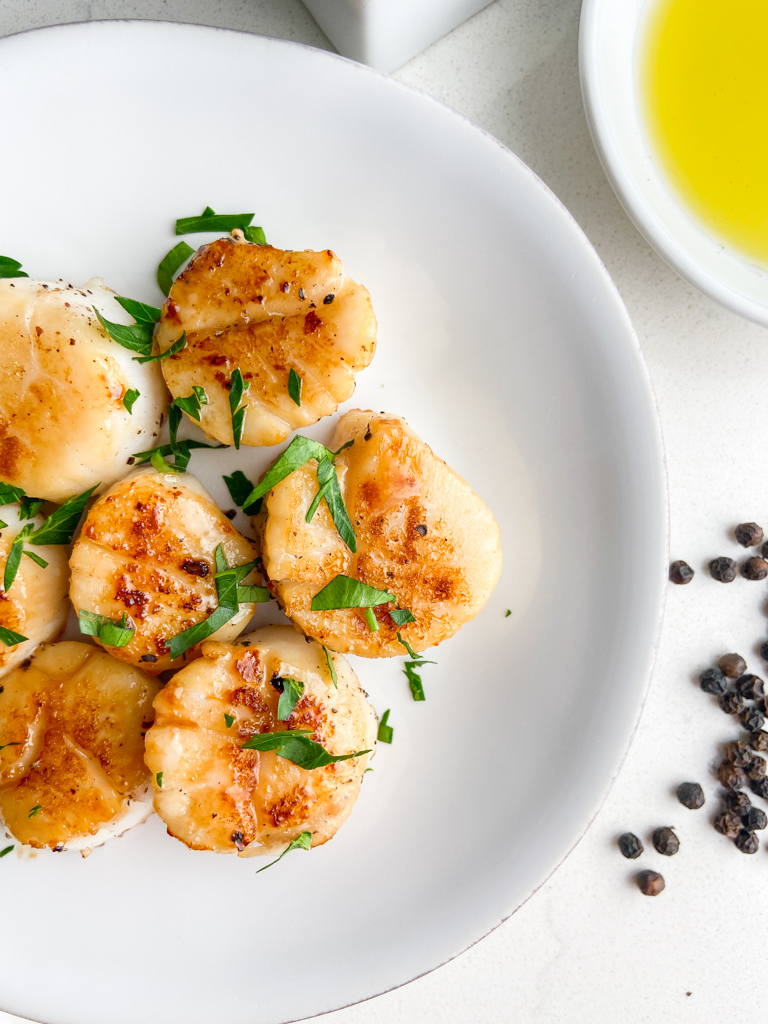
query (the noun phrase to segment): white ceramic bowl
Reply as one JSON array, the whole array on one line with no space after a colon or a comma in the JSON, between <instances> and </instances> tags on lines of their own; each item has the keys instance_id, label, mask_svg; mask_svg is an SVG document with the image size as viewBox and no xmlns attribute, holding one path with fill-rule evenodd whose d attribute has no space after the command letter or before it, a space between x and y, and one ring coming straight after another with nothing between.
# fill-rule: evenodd
<instances>
[{"instance_id":1,"label":"white ceramic bowl","mask_svg":"<svg viewBox=\"0 0 768 1024\"><path fill-rule=\"evenodd\" d=\"M650 148L644 128L638 90L638 50L649 11L658 0L582 0L579 58L582 87L587 118L600 160L617 195L631 219L661 257L696 287L739 315L768 326L768 271L729 249L690 214L672 192Z\"/></svg>"}]
</instances>

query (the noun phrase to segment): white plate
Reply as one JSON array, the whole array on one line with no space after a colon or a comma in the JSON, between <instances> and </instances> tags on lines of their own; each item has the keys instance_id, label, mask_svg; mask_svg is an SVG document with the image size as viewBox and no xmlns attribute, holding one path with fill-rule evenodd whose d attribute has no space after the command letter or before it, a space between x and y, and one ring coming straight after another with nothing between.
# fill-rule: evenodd
<instances>
[{"instance_id":1,"label":"white plate","mask_svg":"<svg viewBox=\"0 0 768 1024\"><path fill-rule=\"evenodd\" d=\"M529 897L574 845L599 807L626 751L647 687L661 614L666 552L665 486L659 430L647 374L625 310L604 268L574 221L531 171L493 139L433 100L339 57L284 42L180 24L103 22L35 31L0 42L3 219L0 251L21 260L32 275L83 281L96 273L127 296L158 301L153 268L172 243L172 220L210 205L220 213L254 209L271 242L284 247L333 248L371 292L379 321L379 349L351 404L399 413L486 498L501 524L506 561L502 581L480 617L434 653L438 666L424 668L427 702L413 704L398 660L355 665L379 713L390 707L395 743L380 747L350 821L330 844L257 875L253 862L189 851L166 834L156 818L82 860L76 853L2 859L4 927L0 929L0 1007L54 1024L204 1024L231 1020L275 1024L336 1008L395 987L445 962L492 929ZM231 452L195 453L191 466L229 508L220 475L234 464ZM245 450L236 464L256 476L275 451ZM328 438L330 420L313 432Z\"/></svg>"},{"instance_id":2,"label":"white plate","mask_svg":"<svg viewBox=\"0 0 768 1024\"><path fill-rule=\"evenodd\" d=\"M583 0L580 26L579 61L585 110L596 149L607 176L626 212L659 255L682 276L707 295L742 316L768 327L768 269L754 264L709 232L677 198L658 162L648 136L638 95L638 43L643 37L649 11L659 0Z\"/></svg>"}]
</instances>

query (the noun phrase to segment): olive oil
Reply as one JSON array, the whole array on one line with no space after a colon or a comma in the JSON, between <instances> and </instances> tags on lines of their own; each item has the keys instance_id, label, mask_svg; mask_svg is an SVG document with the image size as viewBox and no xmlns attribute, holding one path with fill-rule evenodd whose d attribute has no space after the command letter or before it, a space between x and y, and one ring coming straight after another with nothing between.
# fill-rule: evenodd
<instances>
[{"instance_id":1,"label":"olive oil","mask_svg":"<svg viewBox=\"0 0 768 1024\"><path fill-rule=\"evenodd\" d=\"M651 145L674 189L696 217L727 246L735 249L753 262L768 265L768 0L658 0L651 8L640 61L641 93Z\"/></svg>"}]
</instances>

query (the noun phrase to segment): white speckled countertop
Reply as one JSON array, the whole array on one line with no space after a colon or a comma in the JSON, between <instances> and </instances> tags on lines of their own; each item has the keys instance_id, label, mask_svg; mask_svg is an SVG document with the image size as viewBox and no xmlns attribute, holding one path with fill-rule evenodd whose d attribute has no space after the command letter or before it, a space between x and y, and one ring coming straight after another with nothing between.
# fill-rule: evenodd
<instances>
[{"instance_id":1,"label":"white speckled countertop","mask_svg":"<svg viewBox=\"0 0 768 1024\"><path fill-rule=\"evenodd\" d=\"M393 77L422 89L467 115L522 157L556 193L584 228L620 289L638 333L656 389L667 449L671 506L671 557L687 559L698 573L689 587L671 587L657 666L638 733L618 781L585 838L558 871L509 921L454 961L423 978L369 1002L327 1015L328 1024L393 1024L510 1021L540 1024L670 1021L721 1024L739 1010L757 1021L768 1008L768 997L756 971L767 938L768 842L752 857L744 856L710 827L718 791L712 771L718 744L736 736L737 728L696 685L694 674L728 650L743 653L754 672L762 672L756 646L766 633L765 585L738 580L726 588L703 571L710 556L743 554L727 531L739 521L754 520L768 528L768 487L763 476L762 445L768 433L768 333L719 308L676 276L649 248L621 210L597 161L583 114L577 69L578 0L499 0L397 71ZM235 28L331 48L299 0L0 0L0 36L52 23L114 17L177 20ZM668 888L657 900L642 897L630 879L639 867L656 867L664 873ZM656 856L650 845L650 832L659 825L677 826L681 850L672 860ZM675 800L675 786L688 779L702 782L709 800L703 811L689 812ZM647 852L638 863L622 859L614 841L625 829L639 833ZM547 694L542 694L542 735L546 734ZM0 1024L18 1020L0 1012Z\"/></svg>"}]
</instances>

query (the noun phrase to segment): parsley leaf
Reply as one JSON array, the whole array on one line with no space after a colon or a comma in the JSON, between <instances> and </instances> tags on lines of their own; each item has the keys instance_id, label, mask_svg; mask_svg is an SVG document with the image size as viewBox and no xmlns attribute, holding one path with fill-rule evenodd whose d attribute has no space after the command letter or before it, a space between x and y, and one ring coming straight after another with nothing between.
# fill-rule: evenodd
<instances>
[{"instance_id":1,"label":"parsley leaf","mask_svg":"<svg viewBox=\"0 0 768 1024\"><path fill-rule=\"evenodd\" d=\"M234 721L234 716L225 713L224 716L226 728L230 729Z\"/></svg>"},{"instance_id":2,"label":"parsley leaf","mask_svg":"<svg viewBox=\"0 0 768 1024\"><path fill-rule=\"evenodd\" d=\"M28 277L28 274L20 270L21 263L9 257L0 256L0 279L15 278L21 278Z\"/></svg>"},{"instance_id":3,"label":"parsley leaf","mask_svg":"<svg viewBox=\"0 0 768 1024\"><path fill-rule=\"evenodd\" d=\"M161 771L156 774L156 781L158 788L163 788L163 776L165 772Z\"/></svg>"},{"instance_id":4,"label":"parsley leaf","mask_svg":"<svg viewBox=\"0 0 768 1024\"><path fill-rule=\"evenodd\" d=\"M65 545L70 543L79 523L89 499L100 484L96 484L88 490L68 499L45 520L42 525L29 536L30 543L37 545Z\"/></svg>"},{"instance_id":5,"label":"parsley leaf","mask_svg":"<svg viewBox=\"0 0 768 1024\"><path fill-rule=\"evenodd\" d=\"M182 218L177 219L175 229L176 235L207 232L230 232L235 229L245 230L249 227L255 215L254 213L248 213L229 215L217 215L210 207L206 208L201 216Z\"/></svg>"},{"instance_id":6,"label":"parsley leaf","mask_svg":"<svg viewBox=\"0 0 768 1024\"><path fill-rule=\"evenodd\" d=\"M403 670L407 677L412 696L414 701L423 701L426 699L420 674L416 670L421 668L424 664L436 664L435 662L422 659L416 655L412 655L414 660L404 662Z\"/></svg>"},{"instance_id":7,"label":"parsley leaf","mask_svg":"<svg viewBox=\"0 0 768 1024\"><path fill-rule=\"evenodd\" d=\"M511 616L512 614L512 613L511 609L507 609L505 613L505 618Z\"/></svg>"},{"instance_id":8,"label":"parsley leaf","mask_svg":"<svg viewBox=\"0 0 768 1024\"><path fill-rule=\"evenodd\" d=\"M163 294L167 296L171 289L175 274L183 264L195 252L186 242L181 241L169 251L161 261L157 270L157 282Z\"/></svg>"},{"instance_id":9,"label":"parsley leaf","mask_svg":"<svg viewBox=\"0 0 768 1024\"><path fill-rule=\"evenodd\" d=\"M416 621L416 619L412 612L408 609L402 609L396 608L389 612L390 617L391 617L397 626L402 626Z\"/></svg>"},{"instance_id":10,"label":"parsley leaf","mask_svg":"<svg viewBox=\"0 0 768 1024\"><path fill-rule=\"evenodd\" d=\"M278 755L307 770L312 770L334 763L358 757L371 751L365 750L343 755L331 755L318 743L310 739L311 730L287 730L285 731L261 733L253 736L242 745L242 749L265 751L276 751Z\"/></svg>"},{"instance_id":11,"label":"parsley leaf","mask_svg":"<svg viewBox=\"0 0 768 1024\"><path fill-rule=\"evenodd\" d=\"M399 631L397 631L396 634L398 640L401 644L406 650L409 656L414 659L418 659L419 655L412 649L407 640L404 639Z\"/></svg>"},{"instance_id":12,"label":"parsley leaf","mask_svg":"<svg viewBox=\"0 0 768 1024\"><path fill-rule=\"evenodd\" d=\"M369 606L365 608L365 616L370 632L374 632L378 631L379 627L377 620L372 608Z\"/></svg>"},{"instance_id":13,"label":"parsley leaf","mask_svg":"<svg viewBox=\"0 0 768 1024\"><path fill-rule=\"evenodd\" d=\"M303 831L295 839L291 841L284 851L274 860L256 871L257 874L277 863L288 853L294 850L299 849L307 851L311 849L312 833L308 831Z\"/></svg>"},{"instance_id":14,"label":"parsley leaf","mask_svg":"<svg viewBox=\"0 0 768 1024\"><path fill-rule=\"evenodd\" d=\"M28 523L22 529L14 538L11 544L8 554L5 567L3 581L3 587L6 594L9 592L17 574L21 560L24 542L28 539L34 528L34 523Z\"/></svg>"},{"instance_id":15,"label":"parsley leaf","mask_svg":"<svg viewBox=\"0 0 768 1024\"><path fill-rule=\"evenodd\" d=\"M387 724L391 710L389 708L382 716L379 723L377 738L378 741L390 744L392 743L393 735L393 728Z\"/></svg>"},{"instance_id":16,"label":"parsley leaf","mask_svg":"<svg viewBox=\"0 0 768 1024\"><path fill-rule=\"evenodd\" d=\"M341 538L352 552L356 553L356 536L348 515L342 496L335 466L331 465L331 472L323 495L330 511L337 530ZM320 464L318 464L318 482L320 483ZM320 485L321 490L324 485Z\"/></svg>"},{"instance_id":17,"label":"parsley leaf","mask_svg":"<svg viewBox=\"0 0 768 1024\"><path fill-rule=\"evenodd\" d=\"M8 854L14 849L14 845L10 845L0 850L0 858L4 857Z\"/></svg>"},{"instance_id":18,"label":"parsley leaf","mask_svg":"<svg viewBox=\"0 0 768 1024\"><path fill-rule=\"evenodd\" d=\"M312 598L311 611L343 609L347 608L369 608L390 602L396 602L395 595L375 588L343 574L338 574Z\"/></svg>"},{"instance_id":19,"label":"parsley leaf","mask_svg":"<svg viewBox=\"0 0 768 1024\"><path fill-rule=\"evenodd\" d=\"M183 332L180 338L175 342L165 351L156 355L143 355L140 357L133 357L135 361L144 364L151 362L157 362L175 355L184 349L187 343L186 336L186 332Z\"/></svg>"},{"instance_id":20,"label":"parsley leaf","mask_svg":"<svg viewBox=\"0 0 768 1024\"><path fill-rule=\"evenodd\" d=\"M39 555L27 549L24 549L22 554L29 558L42 568L47 568L49 563Z\"/></svg>"},{"instance_id":21,"label":"parsley leaf","mask_svg":"<svg viewBox=\"0 0 768 1024\"><path fill-rule=\"evenodd\" d=\"M338 690L338 677L331 654L327 647L322 644L326 659L333 684Z\"/></svg>"},{"instance_id":22,"label":"parsley leaf","mask_svg":"<svg viewBox=\"0 0 768 1024\"><path fill-rule=\"evenodd\" d=\"M135 632L134 628L127 626L127 617L124 611L119 621L82 609L79 610L78 617L79 627L82 634L95 637L108 646L119 648L127 646L133 637Z\"/></svg>"},{"instance_id":23,"label":"parsley leaf","mask_svg":"<svg viewBox=\"0 0 768 1024\"><path fill-rule=\"evenodd\" d=\"M9 742L0 745L0 750L6 749L6 747L23 745L18 741L13 741Z\"/></svg>"},{"instance_id":24,"label":"parsley leaf","mask_svg":"<svg viewBox=\"0 0 768 1024\"><path fill-rule=\"evenodd\" d=\"M232 499L243 511L246 515L255 516L260 511L262 498L248 505L246 502L254 488L252 483L241 470L235 470L231 476L224 476L223 478Z\"/></svg>"},{"instance_id":25,"label":"parsley leaf","mask_svg":"<svg viewBox=\"0 0 768 1024\"><path fill-rule=\"evenodd\" d=\"M115 296L116 300L134 319L138 323L154 324L161 318L161 311L159 308L145 304L141 302L120 296Z\"/></svg>"},{"instance_id":26,"label":"parsley leaf","mask_svg":"<svg viewBox=\"0 0 768 1024\"><path fill-rule=\"evenodd\" d=\"M200 422L201 418L201 410L203 406L208 404L208 398L206 392L201 386L195 385L190 395L186 397L181 397L174 400L172 406L183 411L193 419Z\"/></svg>"},{"instance_id":27,"label":"parsley leaf","mask_svg":"<svg viewBox=\"0 0 768 1024\"><path fill-rule=\"evenodd\" d=\"M291 677L282 677L283 691L278 702L277 715L278 721L287 721L291 716L292 712L304 693L305 687L304 682L295 679Z\"/></svg>"},{"instance_id":28,"label":"parsley leaf","mask_svg":"<svg viewBox=\"0 0 768 1024\"><path fill-rule=\"evenodd\" d=\"M247 406L240 405L244 391L251 386L244 381L240 368L236 368L230 376L229 403L232 422L233 438L235 449L239 450L242 436Z\"/></svg>"},{"instance_id":29,"label":"parsley leaf","mask_svg":"<svg viewBox=\"0 0 768 1024\"><path fill-rule=\"evenodd\" d=\"M20 519L32 519L36 517L44 505L45 500L24 496L21 501L19 516Z\"/></svg>"},{"instance_id":30,"label":"parsley leaf","mask_svg":"<svg viewBox=\"0 0 768 1024\"><path fill-rule=\"evenodd\" d=\"M262 227L258 226L248 226L243 229L244 236L247 241L253 243L263 245L267 244L265 234Z\"/></svg>"},{"instance_id":31,"label":"parsley leaf","mask_svg":"<svg viewBox=\"0 0 768 1024\"><path fill-rule=\"evenodd\" d=\"M303 382L301 376L297 373L295 369L291 368L289 372L288 387L289 396L297 406L301 407L301 394Z\"/></svg>"},{"instance_id":32,"label":"parsley leaf","mask_svg":"<svg viewBox=\"0 0 768 1024\"><path fill-rule=\"evenodd\" d=\"M126 349L139 353L143 356L151 354L153 334L153 325L146 323L135 323L128 326L111 322L105 319L97 308L93 307L94 312L100 323L111 339Z\"/></svg>"},{"instance_id":33,"label":"parsley leaf","mask_svg":"<svg viewBox=\"0 0 768 1024\"><path fill-rule=\"evenodd\" d=\"M141 465L150 462L161 472L184 472L191 458L191 450L204 448L209 449L215 449L223 447L217 444L209 444L189 439L185 439L173 445L168 444L134 454L133 458L137 460L137 464ZM166 457L174 455L175 461L175 467L165 462ZM156 465L152 460L154 456L159 456L161 461ZM159 469L158 465L164 465L165 469Z\"/></svg>"},{"instance_id":34,"label":"parsley leaf","mask_svg":"<svg viewBox=\"0 0 768 1024\"><path fill-rule=\"evenodd\" d=\"M298 434L291 442L285 450L275 461L262 479L247 498L247 505L264 496L267 492L308 461L314 457L319 462L331 454L322 444Z\"/></svg>"},{"instance_id":35,"label":"parsley leaf","mask_svg":"<svg viewBox=\"0 0 768 1024\"><path fill-rule=\"evenodd\" d=\"M9 647L16 645L27 640L28 638L5 627L0 626L0 642Z\"/></svg>"},{"instance_id":36,"label":"parsley leaf","mask_svg":"<svg viewBox=\"0 0 768 1024\"><path fill-rule=\"evenodd\" d=\"M42 805L38 804L31 809L28 815L29 819L33 817L42 809Z\"/></svg>"},{"instance_id":37,"label":"parsley leaf","mask_svg":"<svg viewBox=\"0 0 768 1024\"><path fill-rule=\"evenodd\" d=\"M25 490L0 481L0 506L20 502L25 495Z\"/></svg>"},{"instance_id":38,"label":"parsley leaf","mask_svg":"<svg viewBox=\"0 0 768 1024\"><path fill-rule=\"evenodd\" d=\"M128 389L122 399L123 404L129 414L132 414L132 409L136 401L140 396L140 392L136 389Z\"/></svg>"}]
</instances>

